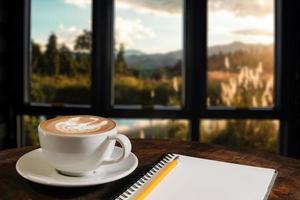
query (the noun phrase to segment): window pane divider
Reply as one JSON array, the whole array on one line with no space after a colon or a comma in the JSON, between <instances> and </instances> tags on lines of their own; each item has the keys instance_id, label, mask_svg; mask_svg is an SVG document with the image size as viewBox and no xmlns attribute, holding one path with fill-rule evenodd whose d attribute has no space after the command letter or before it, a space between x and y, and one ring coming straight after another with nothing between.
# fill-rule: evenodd
<instances>
[{"instance_id":1,"label":"window pane divider","mask_svg":"<svg viewBox=\"0 0 300 200\"><path fill-rule=\"evenodd\" d=\"M110 93L109 88L110 77L109 75L110 67L110 63L109 59L111 55L110 54L111 48L110 50L111 31L111 27L112 20L111 18L113 14L112 7L112 0L102 0L100 1L96 0L92 0L92 19L93 25L92 36L93 40L92 44L92 109L99 115L103 115L108 106L109 96Z\"/></svg>"},{"instance_id":2,"label":"window pane divider","mask_svg":"<svg viewBox=\"0 0 300 200\"><path fill-rule=\"evenodd\" d=\"M187 108L190 112L191 124L191 128L190 132L192 141L199 141L200 133L200 116L202 112L205 107L206 83L206 39L207 35L206 31L207 25L207 1L200 1L186 0L185 15L186 44L185 48L186 62L186 86L187 104Z\"/></svg>"}]
</instances>

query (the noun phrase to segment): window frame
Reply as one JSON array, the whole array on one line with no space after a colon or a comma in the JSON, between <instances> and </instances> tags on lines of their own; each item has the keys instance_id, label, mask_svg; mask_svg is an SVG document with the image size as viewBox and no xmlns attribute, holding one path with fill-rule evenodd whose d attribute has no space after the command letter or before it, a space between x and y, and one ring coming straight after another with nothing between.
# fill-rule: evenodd
<instances>
[{"instance_id":1,"label":"window frame","mask_svg":"<svg viewBox=\"0 0 300 200\"><path fill-rule=\"evenodd\" d=\"M35 104L30 104L28 96L30 73L30 46L31 0L23 0L18 24L23 34L18 35L18 40L24 45L15 53L21 58L16 68L15 78L16 78L15 96L16 100L13 114L16 120L16 124L22 124L20 115L42 115L81 114L93 114L116 118L183 119L188 120L190 125L189 136L189 141L201 141L200 121L204 119L262 119L279 120L280 124L278 152L281 154L285 154L284 150L287 145L287 139L283 135L285 131L286 122L286 115L283 109L282 102L282 87L283 77L281 68L282 64L282 10L281 0L274 0L274 75L274 107L270 108L251 108L247 109L216 107L206 107L207 81L207 46L208 0L197 1L191 0L184 0L183 13L184 42L183 55L185 62L183 73L185 82L184 87L184 106L180 109L146 109L114 108L111 104L112 64L112 54L114 26L114 0L92 0L92 38L93 40L91 53L92 57L91 90L91 106L77 105L54 106ZM18 130L17 138L24 138L24 133ZM24 139L20 139L17 143L21 146L25 144Z\"/></svg>"}]
</instances>

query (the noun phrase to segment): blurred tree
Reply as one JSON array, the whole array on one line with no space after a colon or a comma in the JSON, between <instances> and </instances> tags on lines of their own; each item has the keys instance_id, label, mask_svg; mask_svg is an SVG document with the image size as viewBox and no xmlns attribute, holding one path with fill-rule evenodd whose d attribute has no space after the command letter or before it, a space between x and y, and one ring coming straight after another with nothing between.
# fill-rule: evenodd
<instances>
[{"instance_id":1,"label":"blurred tree","mask_svg":"<svg viewBox=\"0 0 300 200\"><path fill-rule=\"evenodd\" d=\"M89 51L91 50L92 46L92 32L87 30L83 30L83 33L77 37L75 41L74 48L77 52L75 55L74 65L73 68L75 72L75 73L86 74L90 74L91 70L90 54Z\"/></svg>"},{"instance_id":2,"label":"blurred tree","mask_svg":"<svg viewBox=\"0 0 300 200\"><path fill-rule=\"evenodd\" d=\"M46 70L48 74L51 74L58 75L60 70L59 71L60 65L60 61L59 52L57 46L57 37L56 35L52 33L49 37L48 43L46 47L45 55L47 62L47 68Z\"/></svg>"},{"instance_id":3,"label":"blurred tree","mask_svg":"<svg viewBox=\"0 0 300 200\"><path fill-rule=\"evenodd\" d=\"M154 71L151 75L151 79L160 80L161 80L163 76L166 72L166 69L163 67L159 68L158 70L154 70Z\"/></svg>"},{"instance_id":4,"label":"blurred tree","mask_svg":"<svg viewBox=\"0 0 300 200\"><path fill-rule=\"evenodd\" d=\"M127 68L127 64L124 57L125 49L124 44L120 44L119 50L116 57L115 64L115 72L118 74L122 74L126 73Z\"/></svg>"},{"instance_id":5,"label":"blurred tree","mask_svg":"<svg viewBox=\"0 0 300 200\"><path fill-rule=\"evenodd\" d=\"M33 40L32 42L32 69L33 73L40 73L42 72L41 65L41 59L43 55L42 51L41 50L40 45L36 43L35 44Z\"/></svg>"},{"instance_id":6,"label":"blurred tree","mask_svg":"<svg viewBox=\"0 0 300 200\"><path fill-rule=\"evenodd\" d=\"M170 75L175 76L181 76L182 66L182 60L180 59L181 60L177 60L176 65L175 63L174 67L170 68L171 71L172 69L172 74Z\"/></svg>"},{"instance_id":7,"label":"blurred tree","mask_svg":"<svg viewBox=\"0 0 300 200\"><path fill-rule=\"evenodd\" d=\"M24 130L26 138L26 145L39 145L39 139L38 141L37 131L38 125L41 121L38 117L26 115L23 116L24 123L25 127L24 125L25 130Z\"/></svg>"},{"instance_id":8,"label":"blurred tree","mask_svg":"<svg viewBox=\"0 0 300 200\"><path fill-rule=\"evenodd\" d=\"M68 47L67 47L64 43L60 49L59 48L60 64L60 74L64 74L69 75L73 74L73 65L74 61L72 53Z\"/></svg>"},{"instance_id":9,"label":"blurred tree","mask_svg":"<svg viewBox=\"0 0 300 200\"><path fill-rule=\"evenodd\" d=\"M75 60L74 59L73 69L75 74L81 74L86 75L91 73L91 63L90 54L85 52L78 52L74 54Z\"/></svg>"},{"instance_id":10,"label":"blurred tree","mask_svg":"<svg viewBox=\"0 0 300 200\"><path fill-rule=\"evenodd\" d=\"M136 78L139 78L140 74L140 70L136 69L131 69L132 75L133 76Z\"/></svg>"},{"instance_id":11,"label":"blurred tree","mask_svg":"<svg viewBox=\"0 0 300 200\"><path fill-rule=\"evenodd\" d=\"M77 37L75 41L74 49L80 51L87 51L91 50L92 44L92 35L91 31L85 30L84 29L83 34L82 34Z\"/></svg>"}]
</instances>

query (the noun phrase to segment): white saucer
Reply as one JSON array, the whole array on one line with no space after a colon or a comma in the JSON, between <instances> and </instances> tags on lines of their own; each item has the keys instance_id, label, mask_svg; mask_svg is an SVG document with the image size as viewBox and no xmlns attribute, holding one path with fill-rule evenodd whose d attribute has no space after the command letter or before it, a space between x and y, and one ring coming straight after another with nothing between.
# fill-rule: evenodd
<instances>
[{"instance_id":1,"label":"white saucer","mask_svg":"<svg viewBox=\"0 0 300 200\"><path fill-rule=\"evenodd\" d=\"M132 153L124 160L118 163L111 164L102 166L95 170L93 175L84 177L76 177L64 176L59 173L47 162L42 153L42 149L40 148L24 154L17 162L16 165L16 169L19 174L26 179L30 180L30 181L46 185L54 186L67 187L76 187L96 185L111 182L122 178L128 175L135 170L138 164L138 160L136 156ZM112 158L117 158L122 153L122 149L116 146L113 152Z\"/></svg>"}]
</instances>

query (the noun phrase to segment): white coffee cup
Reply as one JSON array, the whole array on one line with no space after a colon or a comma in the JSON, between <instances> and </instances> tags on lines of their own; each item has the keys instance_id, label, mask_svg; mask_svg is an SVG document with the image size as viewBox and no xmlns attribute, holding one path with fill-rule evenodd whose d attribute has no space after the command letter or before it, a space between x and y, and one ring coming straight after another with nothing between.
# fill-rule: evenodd
<instances>
[{"instance_id":1,"label":"white coffee cup","mask_svg":"<svg viewBox=\"0 0 300 200\"><path fill-rule=\"evenodd\" d=\"M110 164L119 162L127 158L131 152L131 144L129 139L124 135L117 133L116 125L109 130L96 132L92 134L86 134L82 133L78 134L58 134L53 131L48 130L41 125L50 120L48 120L41 123L38 127L39 139L43 154L48 162L61 173L70 176L84 176L91 175L94 171L102 165ZM115 146L116 141L121 144L123 151L122 155L116 159L110 159ZM77 116L67 116L70 117L79 117ZM115 124L111 119L110 121Z\"/></svg>"}]
</instances>

